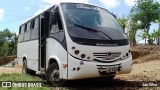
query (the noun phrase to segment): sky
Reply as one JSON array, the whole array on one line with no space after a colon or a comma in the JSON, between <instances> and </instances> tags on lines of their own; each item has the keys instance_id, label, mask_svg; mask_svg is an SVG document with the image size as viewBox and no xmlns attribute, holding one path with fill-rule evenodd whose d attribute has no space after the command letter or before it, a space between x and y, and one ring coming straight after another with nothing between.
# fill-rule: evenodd
<instances>
[{"instance_id":1,"label":"sky","mask_svg":"<svg viewBox=\"0 0 160 90\"><path fill-rule=\"evenodd\" d=\"M18 32L20 24L23 22L28 18L36 14L41 11L48 6L52 4L55 4L59 2L78 2L94 4L107 9L111 12L115 14L116 16L121 17L128 15L133 5L135 5L135 1L138 1L136 0L1 0L0 3L0 31L1 31L7 28L11 31L14 32ZM158 29L158 25L152 25L151 29L152 28ZM159 1L160 3L160 0L158 0Z\"/></svg>"}]
</instances>

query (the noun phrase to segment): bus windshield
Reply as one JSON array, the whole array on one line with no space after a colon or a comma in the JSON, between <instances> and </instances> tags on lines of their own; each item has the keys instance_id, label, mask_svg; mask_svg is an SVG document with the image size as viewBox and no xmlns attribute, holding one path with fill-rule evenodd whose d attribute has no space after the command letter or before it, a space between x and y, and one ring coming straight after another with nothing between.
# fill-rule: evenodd
<instances>
[{"instance_id":1,"label":"bus windshield","mask_svg":"<svg viewBox=\"0 0 160 90\"><path fill-rule=\"evenodd\" d=\"M63 3L61 4L63 12L69 35L73 36L74 37L82 38L93 39L105 39L109 40L114 39L112 40L126 39L126 37L122 29L116 20L113 15L106 10L102 8L96 6L85 4L66 3ZM93 30L97 30L101 32L93 32L90 30L86 30L84 29L91 28ZM87 27L87 28L77 27L77 25L85 27Z\"/></svg>"}]
</instances>

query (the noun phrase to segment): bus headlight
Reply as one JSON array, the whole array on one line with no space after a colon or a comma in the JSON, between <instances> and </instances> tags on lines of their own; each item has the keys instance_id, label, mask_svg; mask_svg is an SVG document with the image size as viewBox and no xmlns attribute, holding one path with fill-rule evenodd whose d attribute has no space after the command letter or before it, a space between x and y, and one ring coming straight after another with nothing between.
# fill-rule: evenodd
<instances>
[{"instance_id":1,"label":"bus headlight","mask_svg":"<svg viewBox=\"0 0 160 90\"><path fill-rule=\"evenodd\" d=\"M126 57L130 56L129 55L129 53L126 53Z\"/></svg>"},{"instance_id":2,"label":"bus headlight","mask_svg":"<svg viewBox=\"0 0 160 90\"><path fill-rule=\"evenodd\" d=\"M81 54L81 58L85 58L87 56L85 54Z\"/></svg>"},{"instance_id":3,"label":"bus headlight","mask_svg":"<svg viewBox=\"0 0 160 90\"><path fill-rule=\"evenodd\" d=\"M128 51L126 54L125 52L121 58L121 60L122 60L126 59L130 57L130 53Z\"/></svg>"},{"instance_id":4,"label":"bus headlight","mask_svg":"<svg viewBox=\"0 0 160 90\"><path fill-rule=\"evenodd\" d=\"M131 53L130 49L128 52Z\"/></svg>"},{"instance_id":5,"label":"bus headlight","mask_svg":"<svg viewBox=\"0 0 160 90\"><path fill-rule=\"evenodd\" d=\"M91 57L87 57L88 61L90 58Z\"/></svg>"},{"instance_id":6,"label":"bus headlight","mask_svg":"<svg viewBox=\"0 0 160 90\"><path fill-rule=\"evenodd\" d=\"M74 54L75 53L77 55L78 55L80 51L79 50L75 50Z\"/></svg>"},{"instance_id":7,"label":"bus headlight","mask_svg":"<svg viewBox=\"0 0 160 90\"><path fill-rule=\"evenodd\" d=\"M73 46L72 49L73 50L77 49Z\"/></svg>"}]
</instances>

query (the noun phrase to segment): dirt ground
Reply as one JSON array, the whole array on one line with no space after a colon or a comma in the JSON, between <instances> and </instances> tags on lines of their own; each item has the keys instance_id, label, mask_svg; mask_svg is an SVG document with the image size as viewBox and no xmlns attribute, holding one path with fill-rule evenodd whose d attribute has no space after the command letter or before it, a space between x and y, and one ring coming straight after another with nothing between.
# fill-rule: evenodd
<instances>
[{"instance_id":1,"label":"dirt ground","mask_svg":"<svg viewBox=\"0 0 160 90\"><path fill-rule=\"evenodd\" d=\"M0 67L0 74L4 74L13 73L22 73L22 69L20 65L16 65L15 67Z\"/></svg>"},{"instance_id":2,"label":"dirt ground","mask_svg":"<svg viewBox=\"0 0 160 90\"><path fill-rule=\"evenodd\" d=\"M133 64L132 70L131 73L122 75L117 75L116 78L118 79L130 81L160 81L160 60L153 60L155 61L151 61L137 64Z\"/></svg>"}]
</instances>

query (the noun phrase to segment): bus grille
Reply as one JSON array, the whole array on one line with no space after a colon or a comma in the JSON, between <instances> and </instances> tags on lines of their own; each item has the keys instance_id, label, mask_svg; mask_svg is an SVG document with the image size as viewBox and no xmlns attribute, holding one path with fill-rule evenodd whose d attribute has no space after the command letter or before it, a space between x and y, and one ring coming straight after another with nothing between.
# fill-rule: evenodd
<instances>
[{"instance_id":1,"label":"bus grille","mask_svg":"<svg viewBox=\"0 0 160 90\"><path fill-rule=\"evenodd\" d=\"M107 52L105 53L93 53L94 56L96 60L107 61L115 61L119 56L120 58L121 52Z\"/></svg>"}]
</instances>

